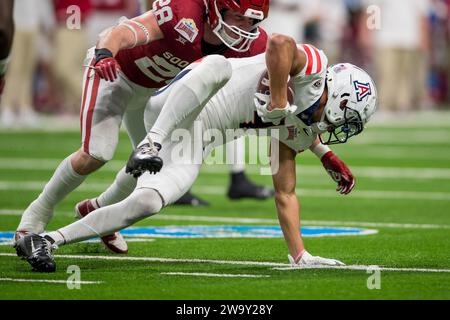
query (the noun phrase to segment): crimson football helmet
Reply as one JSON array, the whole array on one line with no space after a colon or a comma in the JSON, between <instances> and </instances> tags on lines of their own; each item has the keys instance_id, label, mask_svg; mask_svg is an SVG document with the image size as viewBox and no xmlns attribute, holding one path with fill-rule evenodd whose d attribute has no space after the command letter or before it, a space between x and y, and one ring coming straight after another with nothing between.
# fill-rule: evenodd
<instances>
[{"instance_id":1,"label":"crimson football helmet","mask_svg":"<svg viewBox=\"0 0 450 320\"><path fill-rule=\"evenodd\" d=\"M204 0L207 7L209 23L215 35L221 39L221 41L231 49L238 52L244 52L248 50L252 42L259 37L258 25L268 16L270 0ZM223 12L226 10L232 10L241 14L246 17L253 19L255 21L253 28L250 32L243 30L236 26L232 26L226 23L223 19Z\"/></svg>"}]
</instances>

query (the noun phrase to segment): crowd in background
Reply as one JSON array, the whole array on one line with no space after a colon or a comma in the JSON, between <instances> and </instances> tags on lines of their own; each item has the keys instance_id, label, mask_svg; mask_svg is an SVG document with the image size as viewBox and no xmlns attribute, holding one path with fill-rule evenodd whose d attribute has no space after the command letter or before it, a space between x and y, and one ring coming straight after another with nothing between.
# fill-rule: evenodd
<instances>
[{"instance_id":1,"label":"crowd in background","mask_svg":"<svg viewBox=\"0 0 450 320\"><path fill-rule=\"evenodd\" d=\"M282 33L290 35L300 42L313 44L325 51L331 64L344 61L356 64L368 70L376 79L380 96L380 109L387 111L401 111L440 108L450 103L450 0L272 0L269 18L262 24L269 33ZM150 6L151 0L15 0L14 17L16 29L4 94L1 100L0 127L23 126L38 126L38 113L67 114L78 114L80 105L86 49L95 45L99 32L115 24L121 16L132 17L140 13L144 5ZM80 16L75 15L80 9Z\"/></svg>"}]
</instances>

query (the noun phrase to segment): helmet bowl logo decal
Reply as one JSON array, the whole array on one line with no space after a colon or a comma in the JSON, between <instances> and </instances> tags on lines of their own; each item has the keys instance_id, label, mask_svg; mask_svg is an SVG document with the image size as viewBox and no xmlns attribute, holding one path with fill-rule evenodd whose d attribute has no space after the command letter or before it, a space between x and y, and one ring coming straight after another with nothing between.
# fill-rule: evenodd
<instances>
[{"instance_id":1,"label":"helmet bowl logo decal","mask_svg":"<svg viewBox=\"0 0 450 320\"><path fill-rule=\"evenodd\" d=\"M354 81L355 91L356 89L357 98L358 102L360 102L364 100L364 99L372 94L370 83L362 83L358 81Z\"/></svg>"},{"instance_id":2,"label":"helmet bowl logo decal","mask_svg":"<svg viewBox=\"0 0 450 320\"><path fill-rule=\"evenodd\" d=\"M161 226L133 227L127 228L119 232L129 241L138 240L143 240L151 238L282 238L283 234L280 226L252 226L230 225L207 226L203 225L174 225L170 226ZM348 227L309 226L307 227L302 227L301 230L303 237L347 236L370 235L377 234L378 230ZM11 245L14 232L10 231L0 233L0 245Z\"/></svg>"}]
</instances>

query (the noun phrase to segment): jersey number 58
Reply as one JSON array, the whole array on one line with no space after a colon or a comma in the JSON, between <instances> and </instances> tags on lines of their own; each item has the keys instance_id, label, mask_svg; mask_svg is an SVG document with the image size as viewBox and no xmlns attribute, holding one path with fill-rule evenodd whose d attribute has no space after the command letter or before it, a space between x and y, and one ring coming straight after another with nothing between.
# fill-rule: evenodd
<instances>
[{"instance_id":1,"label":"jersey number 58","mask_svg":"<svg viewBox=\"0 0 450 320\"><path fill-rule=\"evenodd\" d=\"M153 12L157 19L158 25L161 25L173 19L173 15L172 8L168 6L171 2L171 0L158 0L153 3Z\"/></svg>"}]
</instances>

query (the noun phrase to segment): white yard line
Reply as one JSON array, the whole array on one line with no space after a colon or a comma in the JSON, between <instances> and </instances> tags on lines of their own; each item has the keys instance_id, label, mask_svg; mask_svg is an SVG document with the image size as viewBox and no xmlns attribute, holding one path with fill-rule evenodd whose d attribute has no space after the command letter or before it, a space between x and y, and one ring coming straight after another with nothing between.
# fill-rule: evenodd
<instances>
[{"instance_id":1,"label":"white yard line","mask_svg":"<svg viewBox=\"0 0 450 320\"><path fill-rule=\"evenodd\" d=\"M352 166L352 170L357 177L372 178L382 178L395 179L399 178L418 179L429 179L450 180L450 168L423 168L401 167L392 167ZM12 158L0 158L0 169L31 170L55 170L61 161L61 159L34 159ZM325 173L319 162L318 165L297 165L297 171L304 176L323 176ZM224 174L229 172L228 166L222 165L203 165L202 172L210 174ZM101 170L105 172L116 172L126 165L124 161L114 160L109 162ZM255 174L259 173L259 167L254 165L249 165L247 169L249 173Z\"/></svg>"},{"instance_id":2,"label":"white yard line","mask_svg":"<svg viewBox=\"0 0 450 320\"><path fill-rule=\"evenodd\" d=\"M306 226L346 226L350 227L359 226L363 227L386 228L411 229L450 229L450 225L428 224L399 223L391 222L368 222L362 221L312 220L302 220L302 224ZM210 216L180 215L158 214L149 218L152 220L175 221L207 222L231 223L248 224L278 224L278 219L256 218L240 218L232 217ZM0 215L10 215L17 216L22 215L23 210L11 209L0 209ZM58 212L57 215L74 216L73 212Z\"/></svg>"},{"instance_id":3,"label":"white yard line","mask_svg":"<svg viewBox=\"0 0 450 320\"><path fill-rule=\"evenodd\" d=\"M349 265L347 266L306 266L296 267L288 266L290 267L273 268L273 270L286 271L300 270L317 269L327 269L344 270L363 271L372 270L372 271L376 270L390 272L388 271L397 272L408 272L431 273L450 273L450 269L439 269L417 268L404 268L382 267L378 266L358 265Z\"/></svg>"},{"instance_id":4,"label":"white yard line","mask_svg":"<svg viewBox=\"0 0 450 320\"><path fill-rule=\"evenodd\" d=\"M29 279L9 278L0 278L0 281L7 282L24 282L28 283L29 282L34 283L32 282L43 283L50 283L63 284L67 284L68 282L67 280L55 280L35 279ZM100 284L104 282L99 281L69 281L70 285L83 284Z\"/></svg>"},{"instance_id":5,"label":"white yard line","mask_svg":"<svg viewBox=\"0 0 450 320\"><path fill-rule=\"evenodd\" d=\"M220 274L208 273L188 272L163 272L160 274L167 275L173 275L190 276L211 277L219 277L234 278L232 277L239 278L257 278L270 277L270 275L265 275L237 274Z\"/></svg>"},{"instance_id":6,"label":"white yard line","mask_svg":"<svg viewBox=\"0 0 450 320\"><path fill-rule=\"evenodd\" d=\"M106 256L73 255L72 255L55 255L56 258L78 259L89 260L127 261L142 261L151 262L174 263L195 263L208 264L231 265L239 265L256 266L278 268L277 270L289 270L302 269L300 268L293 268L290 264L284 263L267 262L245 261L221 260L195 259L180 259L170 258L148 257L128 257ZM403 268L381 267L376 266L378 270L383 271L411 272L436 273L450 273L450 269L439 269L417 268ZM325 266L311 266L303 269L327 269L350 270L372 270L375 266L355 265L348 266L341 267ZM0 253L0 257L17 257L15 254L7 253Z\"/></svg>"},{"instance_id":7,"label":"white yard line","mask_svg":"<svg viewBox=\"0 0 450 320\"><path fill-rule=\"evenodd\" d=\"M405 191L390 191L368 190L356 190L345 198L376 199L403 200L405 199L414 200L441 201L450 201L450 193L446 192L427 192ZM25 182L9 181L0 181L0 190L18 190L41 191L46 182L42 181L29 181ZM337 198L341 196L336 191L328 189L310 189L298 188L296 191L298 195L303 196L324 198ZM226 193L226 188L222 186L206 185L198 186L194 185L194 191L204 194L215 195L222 195ZM89 192L103 192L108 186L108 184L98 183L87 183L82 185L76 190L74 192L80 191Z\"/></svg>"}]
</instances>

